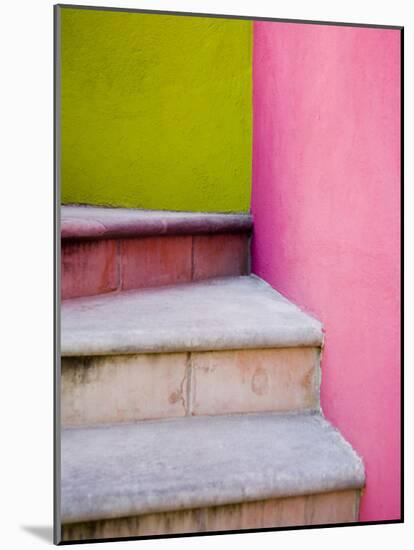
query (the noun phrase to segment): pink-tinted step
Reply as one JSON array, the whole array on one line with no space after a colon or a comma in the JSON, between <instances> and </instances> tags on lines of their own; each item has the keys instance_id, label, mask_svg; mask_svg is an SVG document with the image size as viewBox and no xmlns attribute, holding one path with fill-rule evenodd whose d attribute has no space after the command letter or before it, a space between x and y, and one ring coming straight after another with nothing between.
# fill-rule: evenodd
<instances>
[{"instance_id":1,"label":"pink-tinted step","mask_svg":"<svg viewBox=\"0 0 414 550\"><path fill-rule=\"evenodd\" d=\"M127 290L188 282L216 277L244 275L248 273L248 236L225 234L206 236L162 236L114 240L74 241L63 241L62 246L61 295L63 299L100 294L119 289Z\"/></svg>"},{"instance_id":2,"label":"pink-tinted step","mask_svg":"<svg viewBox=\"0 0 414 550\"><path fill-rule=\"evenodd\" d=\"M143 210L124 208L112 208L88 206L62 205L61 210L61 239L102 239L126 237L138 237L171 234L176 235L194 235L220 233L237 233L250 232L252 227L252 218L249 214L239 213L208 213Z\"/></svg>"},{"instance_id":3,"label":"pink-tinted step","mask_svg":"<svg viewBox=\"0 0 414 550\"><path fill-rule=\"evenodd\" d=\"M61 295L63 299L104 293L116 290L119 286L117 242L113 240L104 240L100 241L75 241L65 242L62 246L61 269Z\"/></svg>"},{"instance_id":4,"label":"pink-tinted step","mask_svg":"<svg viewBox=\"0 0 414 550\"><path fill-rule=\"evenodd\" d=\"M116 290L126 290L175 284L218 277L243 275L249 273L249 237L252 219L247 215L242 215L143 212L134 210L85 207L62 207L62 246L61 295L63 299L106 293ZM139 236L140 229L143 234Z\"/></svg>"},{"instance_id":5,"label":"pink-tinted step","mask_svg":"<svg viewBox=\"0 0 414 550\"><path fill-rule=\"evenodd\" d=\"M200 280L215 277L243 275L248 273L248 237L244 234L224 234L220 235L206 235L193 237L193 280Z\"/></svg>"},{"instance_id":6,"label":"pink-tinted step","mask_svg":"<svg viewBox=\"0 0 414 550\"><path fill-rule=\"evenodd\" d=\"M149 286L158 286L191 281L192 261L192 236L170 236L160 237L159 236L129 239L123 239L120 243L121 285L122 289L134 289Z\"/></svg>"}]
</instances>

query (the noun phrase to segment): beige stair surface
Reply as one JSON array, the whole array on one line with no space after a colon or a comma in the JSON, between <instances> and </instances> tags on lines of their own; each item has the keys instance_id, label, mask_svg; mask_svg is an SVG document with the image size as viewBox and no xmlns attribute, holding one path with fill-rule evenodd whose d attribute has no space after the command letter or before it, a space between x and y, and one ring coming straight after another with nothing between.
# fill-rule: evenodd
<instances>
[{"instance_id":1,"label":"beige stair surface","mask_svg":"<svg viewBox=\"0 0 414 550\"><path fill-rule=\"evenodd\" d=\"M301 346L321 346L323 342L322 326L319 321L307 315L258 277L252 275L243 277L232 277L153 289L145 289L102 296L69 300L62 304L61 317L62 336L61 341L61 356L174 352L179 351L204 351L255 348L267 348Z\"/></svg>"},{"instance_id":2,"label":"beige stair surface","mask_svg":"<svg viewBox=\"0 0 414 550\"><path fill-rule=\"evenodd\" d=\"M66 531L88 538L95 532L91 522L99 522L95 525L98 534L103 521L156 514L161 522L163 513L216 507L216 516L221 508L231 504L264 502L305 496L330 494L334 496L332 503L340 501L341 521L356 521L360 489L364 486L364 469L361 460L339 433L317 412L285 413L251 414L149 421L95 428L69 428L62 431L62 505L61 512ZM304 503L299 500L289 504L301 507ZM116 531L116 521L111 528ZM174 533L174 524L169 529Z\"/></svg>"}]
</instances>

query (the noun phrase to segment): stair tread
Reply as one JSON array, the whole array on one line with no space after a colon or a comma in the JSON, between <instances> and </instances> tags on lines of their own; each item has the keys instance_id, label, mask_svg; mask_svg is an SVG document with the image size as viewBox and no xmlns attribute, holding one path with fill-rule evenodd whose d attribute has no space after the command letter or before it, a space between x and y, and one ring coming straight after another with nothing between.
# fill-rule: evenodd
<instances>
[{"instance_id":1,"label":"stair tread","mask_svg":"<svg viewBox=\"0 0 414 550\"><path fill-rule=\"evenodd\" d=\"M63 523L87 521L193 508L362 488L364 484L364 468L361 460L352 448L332 426L319 413L303 412L299 413L275 413L226 416L191 417L89 428L67 428L62 431L61 454L61 510Z\"/></svg>"},{"instance_id":2,"label":"stair tread","mask_svg":"<svg viewBox=\"0 0 414 550\"><path fill-rule=\"evenodd\" d=\"M111 238L125 236L146 236L168 234L203 234L233 232L250 232L252 227L252 215L240 213L234 214L206 213L145 210L125 208L109 208L103 207L66 205L61 207L61 239L82 239Z\"/></svg>"},{"instance_id":3,"label":"stair tread","mask_svg":"<svg viewBox=\"0 0 414 550\"><path fill-rule=\"evenodd\" d=\"M63 302L61 308L61 352L63 356L189 351L308 346L321 346L323 339L322 326L320 322L306 314L259 278L251 275L246 276L222 278L158 288L144 289L90 297L77 298Z\"/></svg>"}]
</instances>

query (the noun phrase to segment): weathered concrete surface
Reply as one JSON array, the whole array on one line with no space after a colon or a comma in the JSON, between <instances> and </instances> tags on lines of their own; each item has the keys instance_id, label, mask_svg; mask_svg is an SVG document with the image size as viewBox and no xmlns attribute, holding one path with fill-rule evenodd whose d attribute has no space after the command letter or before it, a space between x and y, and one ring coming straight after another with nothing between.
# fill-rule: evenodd
<instances>
[{"instance_id":1,"label":"weathered concrete surface","mask_svg":"<svg viewBox=\"0 0 414 550\"><path fill-rule=\"evenodd\" d=\"M358 521L358 514L360 490L349 490L295 497L282 498L212 507L130 517L64 525L62 529L62 540L70 541L128 537L151 536L166 534L171 534L269 528L346 523Z\"/></svg>"},{"instance_id":2,"label":"weathered concrete surface","mask_svg":"<svg viewBox=\"0 0 414 550\"><path fill-rule=\"evenodd\" d=\"M62 247L61 262L61 295L62 299L67 299L75 297L100 294L113 291L119 287L119 273L117 251L117 244L115 240L106 240L104 241L66 241Z\"/></svg>"},{"instance_id":3,"label":"weathered concrete surface","mask_svg":"<svg viewBox=\"0 0 414 550\"><path fill-rule=\"evenodd\" d=\"M313 409L319 409L319 348L278 348L276 349L236 350L208 352L66 357L62 357L61 384L61 417L63 426L89 426L107 423L131 422L148 419L167 418L189 415L208 415Z\"/></svg>"},{"instance_id":4,"label":"weathered concrete surface","mask_svg":"<svg viewBox=\"0 0 414 550\"><path fill-rule=\"evenodd\" d=\"M221 414L251 412L282 411L319 408L319 348L283 348L281 349L269 349L203 352L191 354L191 386L190 397L192 414Z\"/></svg>"},{"instance_id":5,"label":"weathered concrete surface","mask_svg":"<svg viewBox=\"0 0 414 550\"><path fill-rule=\"evenodd\" d=\"M354 489L360 489L364 484L364 470L362 462L350 446L334 428L317 413L275 413L248 415L197 417L93 428L69 428L62 430L61 445L61 519L64 524L221 505Z\"/></svg>"},{"instance_id":6,"label":"weathered concrete surface","mask_svg":"<svg viewBox=\"0 0 414 550\"><path fill-rule=\"evenodd\" d=\"M78 357L62 358L61 381L61 421L63 426L95 425L105 423L132 422L138 420L183 416L188 411L187 394L187 353L176 353L99 357Z\"/></svg>"},{"instance_id":7,"label":"weathered concrete surface","mask_svg":"<svg viewBox=\"0 0 414 550\"><path fill-rule=\"evenodd\" d=\"M113 295L73 299L63 303L61 309L61 352L63 356L119 354L153 352L204 351L230 349L311 346L320 346L324 340L320 322L304 313L259 278L249 275L248 277L223 278L174 286L123 292Z\"/></svg>"},{"instance_id":8,"label":"weathered concrete surface","mask_svg":"<svg viewBox=\"0 0 414 550\"><path fill-rule=\"evenodd\" d=\"M128 208L109 208L86 206L61 206L61 239L80 239L120 237L147 236L166 234L201 234L241 232L249 233L252 228L252 217L248 214L223 214L143 210Z\"/></svg>"}]
</instances>

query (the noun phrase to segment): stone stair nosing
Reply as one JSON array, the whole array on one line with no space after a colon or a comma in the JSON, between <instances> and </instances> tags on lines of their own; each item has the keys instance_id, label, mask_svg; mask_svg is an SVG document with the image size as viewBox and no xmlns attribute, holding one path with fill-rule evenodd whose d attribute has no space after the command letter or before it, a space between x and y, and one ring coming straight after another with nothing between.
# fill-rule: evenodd
<instances>
[{"instance_id":1,"label":"stone stair nosing","mask_svg":"<svg viewBox=\"0 0 414 550\"><path fill-rule=\"evenodd\" d=\"M126 208L117 208L73 205L61 205L61 240L104 239L122 237L139 237L172 234L170 235L182 235L186 234L195 235L221 233L250 233L253 225L252 215L244 213L204 213L176 211L161 211Z\"/></svg>"},{"instance_id":2,"label":"stone stair nosing","mask_svg":"<svg viewBox=\"0 0 414 550\"><path fill-rule=\"evenodd\" d=\"M298 347L320 347L323 343L323 330L320 322L302 311L257 276L245 276L213 279L194 283L123 292L117 294L75 299L62 303L61 320L62 333L61 350L62 356L118 355L122 354L269 348Z\"/></svg>"}]
</instances>

